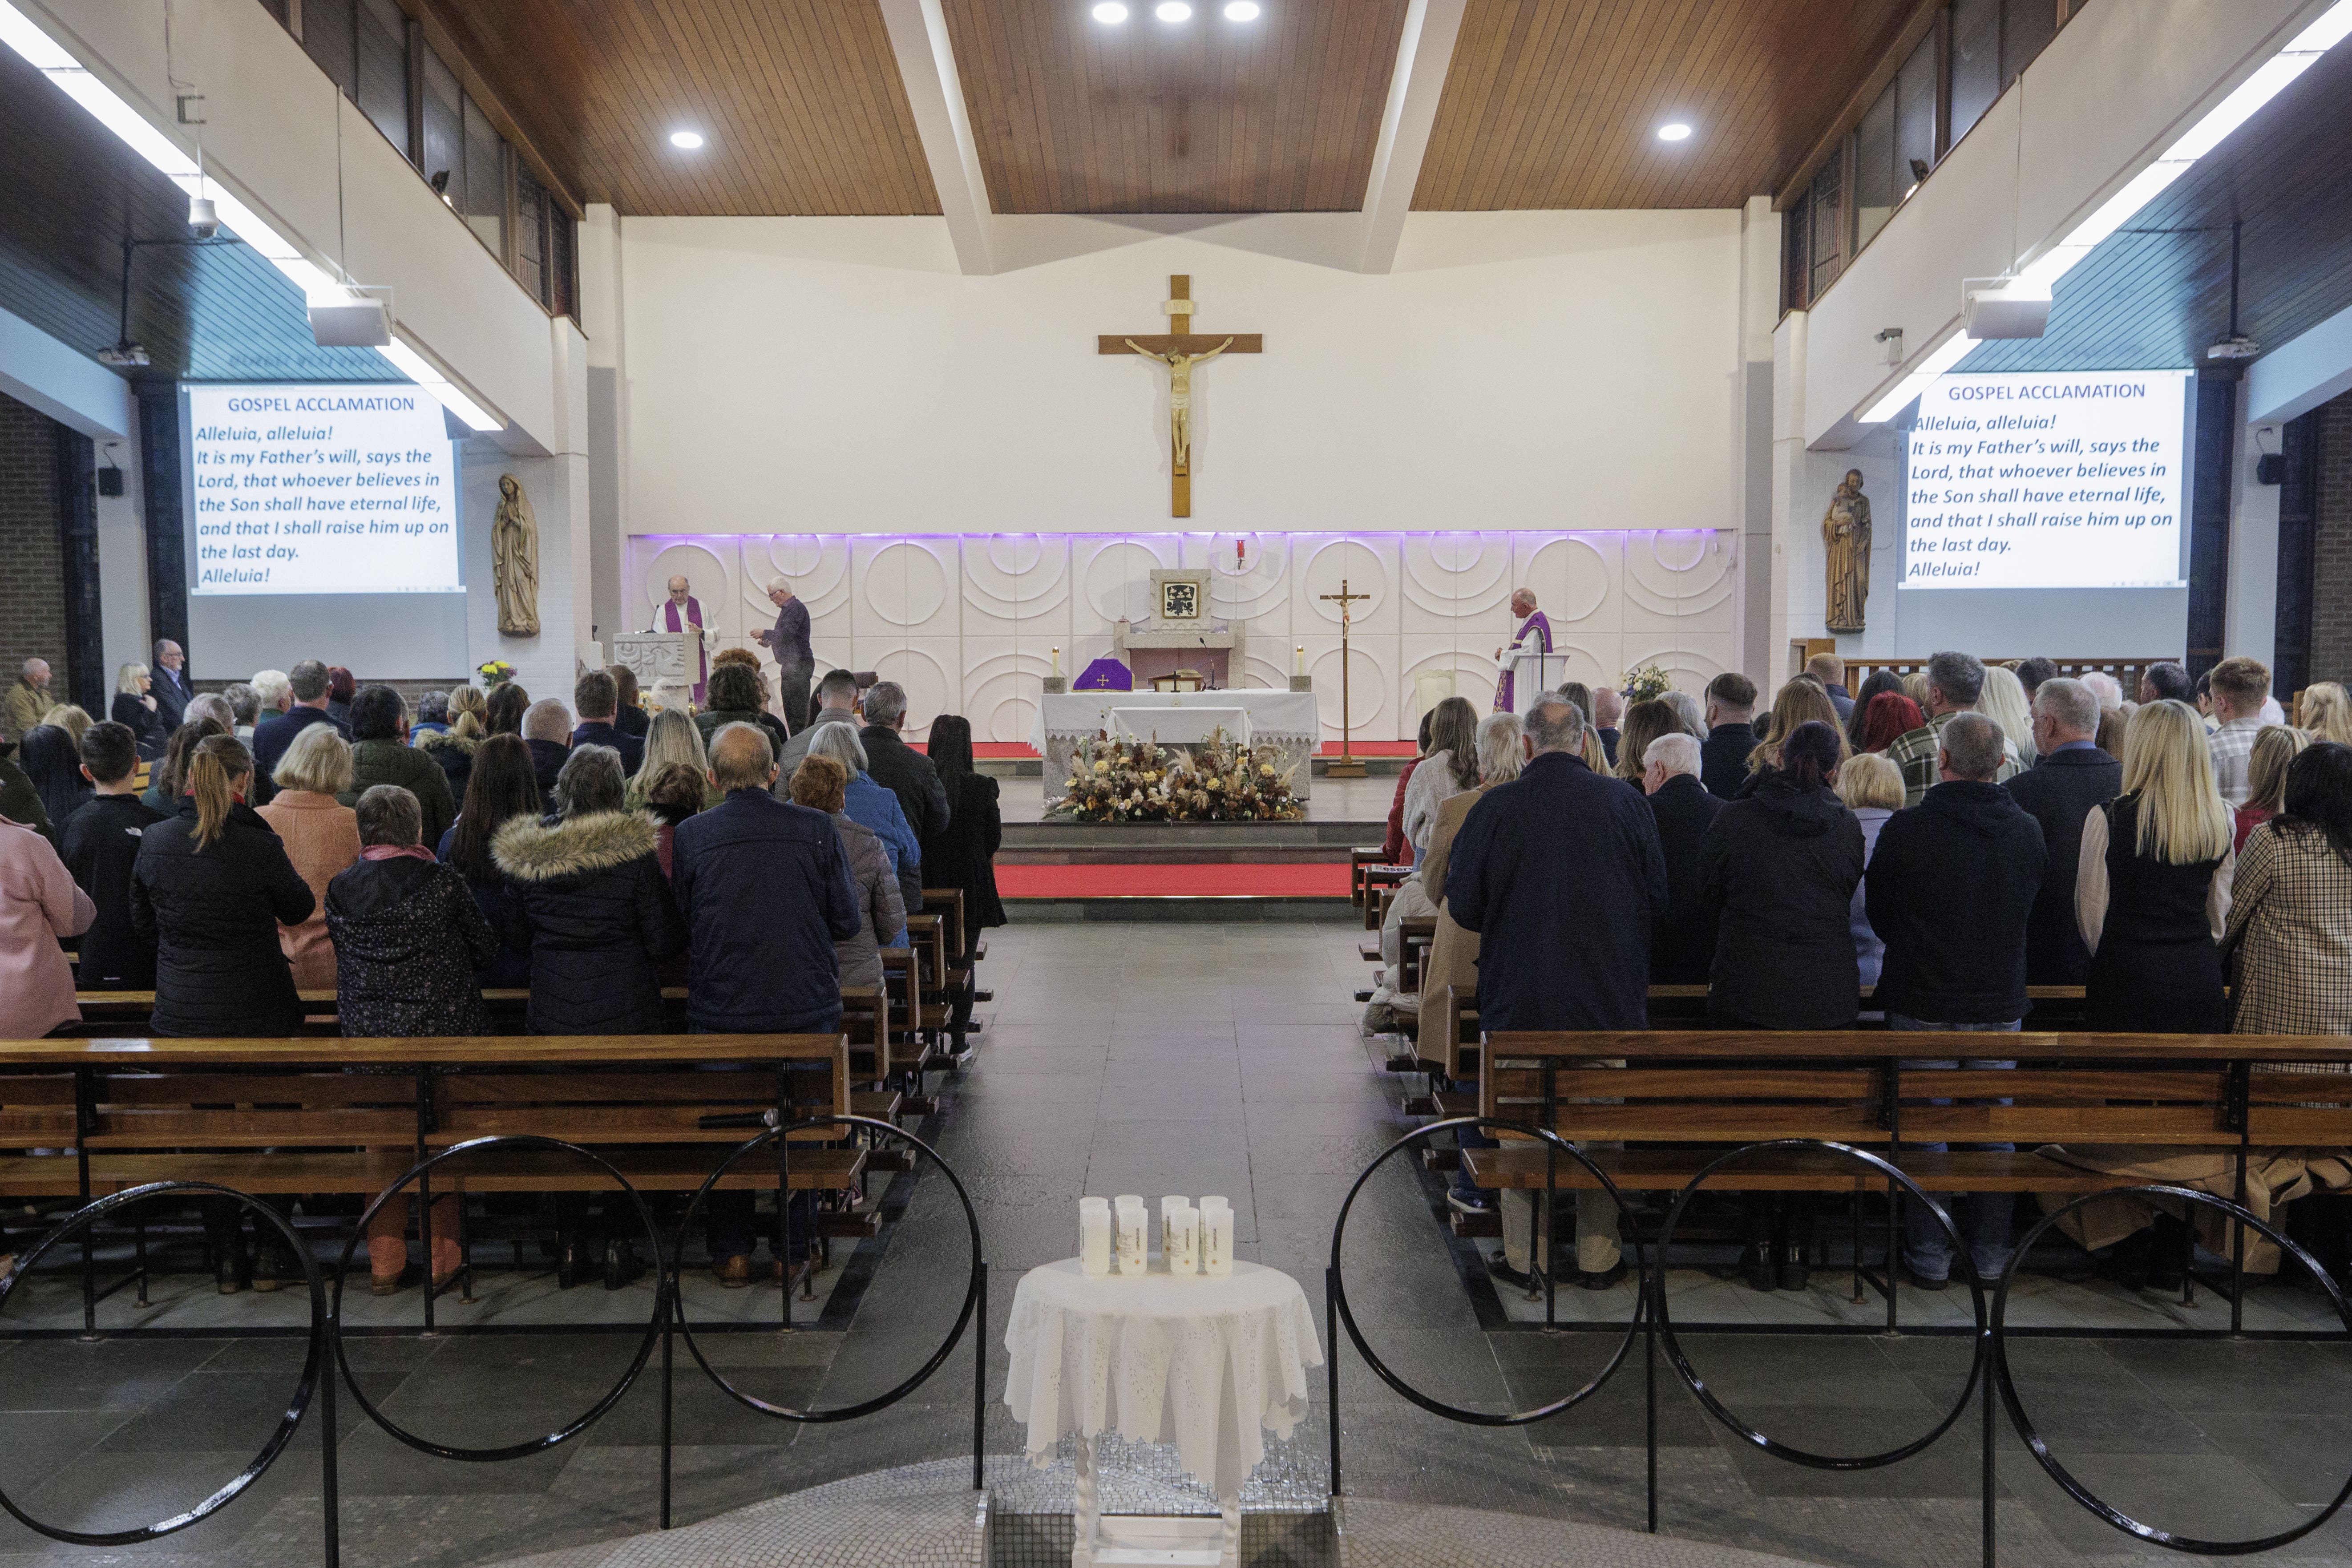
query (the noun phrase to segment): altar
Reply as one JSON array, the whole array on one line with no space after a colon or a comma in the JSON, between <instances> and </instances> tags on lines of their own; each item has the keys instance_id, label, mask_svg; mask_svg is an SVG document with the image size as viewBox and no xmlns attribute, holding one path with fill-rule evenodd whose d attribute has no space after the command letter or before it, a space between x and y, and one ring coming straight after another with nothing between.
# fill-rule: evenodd
<instances>
[{"instance_id":1,"label":"altar","mask_svg":"<svg viewBox=\"0 0 2352 1568\"><path fill-rule=\"evenodd\" d=\"M1235 718L1245 721L1249 743L1275 746L1294 772L1294 791L1303 801L1311 795L1311 761L1322 735L1316 694L1267 688L1192 692L1086 691L1044 694L1029 743L1044 759L1044 796L1048 807L1061 800L1077 743L1099 733L1158 740L1174 745L1198 745L1215 728L1223 727L1233 740Z\"/></svg>"}]
</instances>

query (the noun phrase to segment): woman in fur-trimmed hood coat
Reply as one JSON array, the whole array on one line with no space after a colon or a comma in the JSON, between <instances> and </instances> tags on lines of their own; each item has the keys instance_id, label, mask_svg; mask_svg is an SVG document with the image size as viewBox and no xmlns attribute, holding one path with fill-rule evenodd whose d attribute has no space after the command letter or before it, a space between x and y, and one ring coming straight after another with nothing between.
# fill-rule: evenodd
<instances>
[{"instance_id":1,"label":"woman in fur-trimmed hood coat","mask_svg":"<svg viewBox=\"0 0 2352 1568\"><path fill-rule=\"evenodd\" d=\"M508 823L492 841L492 858L507 880L516 928L503 934L511 947L527 943L531 957L528 1028L542 1035L637 1034L657 1032L663 1025L657 964L685 951L688 934L658 862L656 825L645 815L611 811L541 824L520 816Z\"/></svg>"}]
</instances>

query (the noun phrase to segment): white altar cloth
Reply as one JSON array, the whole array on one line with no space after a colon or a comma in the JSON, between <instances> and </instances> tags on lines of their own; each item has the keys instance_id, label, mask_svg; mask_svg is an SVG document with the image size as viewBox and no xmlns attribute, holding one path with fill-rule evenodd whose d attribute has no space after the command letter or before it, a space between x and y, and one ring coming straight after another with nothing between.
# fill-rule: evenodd
<instances>
[{"instance_id":1,"label":"white altar cloth","mask_svg":"<svg viewBox=\"0 0 2352 1568\"><path fill-rule=\"evenodd\" d=\"M1247 713L1249 743L1279 747L1293 771L1292 789L1302 801L1312 796L1311 760L1323 737L1316 693L1253 688L1199 692L1077 691L1043 695L1029 742L1044 760L1044 796L1049 806L1062 799L1073 752L1079 742L1100 732L1152 735L1171 744L1197 744L1215 724L1198 725L1192 714L1221 710L1227 721L1235 708ZM1155 725L1150 713L1163 711L1169 716Z\"/></svg>"},{"instance_id":2,"label":"white altar cloth","mask_svg":"<svg viewBox=\"0 0 2352 1568\"><path fill-rule=\"evenodd\" d=\"M1286 1439L1308 1410L1308 1370L1324 1364L1312 1311L1297 1280L1276 1269L1237 1260L1230 1277L1171 1277L1158 1262L1147 1276L1087 1278L1075 1258L1032 1268L1017 1287L1005 1342L1012 1358L1004 1401L1025 1429L1031 1463L1044 1467L1065 1433L1090 1439L1109 1429L1132 1441L1174 1443L1183 1469L1224 1498L1232 1498L1265 1455L1263 1430Z\"/></svg>"},{"instance_id":3,"label":"white altar cloth","mask_svg":"<svg viewBox=\"0 0 2352 1568\"><path fill-rule=\"evenodd\" d=\"M1251 744L1254 728L1248 708L1235 705L1172 708L1123 704L1111 710L1108 728L1111 734L1178 745L1193 745L1206 742L1220 729L1229 740L1244 745Z\"/></svg>"}]
</instances>

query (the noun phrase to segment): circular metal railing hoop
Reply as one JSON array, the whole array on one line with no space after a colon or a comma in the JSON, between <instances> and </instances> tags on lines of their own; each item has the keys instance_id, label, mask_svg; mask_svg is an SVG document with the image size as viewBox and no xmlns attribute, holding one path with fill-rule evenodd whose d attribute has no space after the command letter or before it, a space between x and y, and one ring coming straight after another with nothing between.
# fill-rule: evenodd
<instances>
[{"instance_id":1,"label":"circular metal railing hoop","mask_svg":"<svg viewBox=\"0 0 2352 1568\"><path fill-rule=\"evenodd\" d=\"M1871 1456L1847 1457L1817 1454L1769 1437L1737 1418L1691 1366L1672 1324L1660 1268L1654 1278L1653 1311L1662 1344L1677 1373L1712 1416L1747 1443L1779 1458L1816 1469L1854 1471L1883 1468L1915 1456L1937 1442L1965 1413L1982 1376L1986 1376L1988 1299L1982 1283L1966 1264L1967 1246L1948 1215L1928 1200L1927 1193L1897 1167L1866 1150L1815 1139L1780 1139L1748 1144L1719 1156L1701 1170L1678 1194L1654 1243L1661 1258L1693 1197L1717 1171L1757 1153L1774 1151L1821 1150L1853 1160L1895 1183L1936 1217L1950 1241L1971 1295L1978 1330L1967 1382L1950 1410L1927 1433L1908 1444ZM1900 1237L1890 1237L1888 1289L1892 1289Z\"/></svg>"},{"instance_id":2,"label":"circular metal railing hoop","mask_svg":"<svg viewBox=\"0 0 2352 1568\"><path fill-rule=\"evenodd\" d=\"M361 1386L349 1363L340 1331L334 1338L336 1362L353 1398L375 1426L408 1447L442 1458L471 1463L502 1462L553 1448L579 1435L604 1415L627 1393L658 1342L667 1305L668 1275L660 1268L661 1237L651 1211L642 1194L611 1163L591 1151L564 1141L532 1133L485 1136L452 1145L413 1165L373 1201L354 1226L339 1260L333 1280L335 1316L340 1324L342 1293L349 1268L371 1222L386 1205L404 1196L404 1189L434 1168L462 1155L495 1150L532 1150L574 1155L605 1173L634 1205L647 1238L656 1275L654 1307L633 1360L613 1386L579 1418L551 1434L498 1447L476 1448L440 1444L410 1433L383 1413ZM422 1289L431 1290L431 1258L426 1258Z\"/></svg>"},{"instance_id":3,"label":"circular metal railing hoop","mask_svg":"<svg viewBox=\"0 0 2352 1568\"><path fill-rule=\"evenodd\" d=\"M914 1373L895 1387L866 1401L829 1410L802 1409L768 1402L736 1386L709 1363L686 1316L682 1288L678 1292L677 1328L697 1364L723 1392L748 1408L776 1418L813 1425L853 1420L890 1406L921 1385L946 1360L972 1320L982 1288L984 1262L976 1212L961 1179L944 1159L925 1141L885 1121L846 1113L823 1115L763 1131L739 1146L717 1167L690 1201L675 1234L679 1250L707 1197L738 1162L793 1132L825 1127L861 1128L904 1141L946 1175L963 1211L971 1247L971 1273L962 1304L954 1324L937 1349ZM784 1289L791 1289L789 1267ZM673 1276L679 1266L673 1258Z\"/></svg>"},{"instance_id":4,"label":"circular metal railing hoop","mask_svg":"<svg viewBox=\"0 0 2352 1568\"><path fill-rule=\"evenodd\" d=\"M2269 1537L2242 1542L2214 1542L2176 1534L2136 1520L2098 1497L2059 1462L2026 1413L2008 1363L2003 1334L2008 1297L2018 1262L2047 1230L2088 1203L2122 1196L2159 1197L2212 1209L2275 1243L2323 1284L2348 1333L2352 1331L2352 1305L2336 1282L2310 1254L2278 1230L2231 1201L2198 1190L2165 1184L2146 1184L2085 1194L2046 1215L2023 1236L1993 1295L1991 1321L1991 1372L2011 1423L2045 1472L2078 1503L2119 1531L2160 1546L2193 1555L2222 1556L2255 1554L2292 1543L2327 1523L2352 1498L2352 1477L2347 1479L2326 1507L2294 1528Z\"/></svg>"},{"instance_id":5,"label":"circular metal railing hoop","mask_svg":"<svg viewBox=\"0 0 2352 1568\"><path fill-rule=\"evenodd\" d=\"M122 1531L89 1532L58 1529L33 1518L0 1489L0 1507L23 1525L50 1539L83 1546L125 1546L173 1534L216 1514L255 1483L278 1458L293 1437L317 1392L331 1332L328 1293L318 1266L288 1220L253 1196L215 1184L196 1181L164 1181L130 1188L82 1205L43 1236L0 1281L0 1314L4 1314L8 1297L41 1258L70 1235L134 1204L173 1193L231 1199L273 1226L302 1265L311 1305L305 1358L296 1389L277 1428L240 1474L188 1510L153 1524Z\"/></svg>"},{"instance_id":6,"label":"circular metal railing hoop","mask_svg":"<svg viewBox=\"0 0 2352 1568\"><path fill-rule=\"evenodd\" d=\"M1497 1414L1466 1410L1433 1398L1403 1380L1370 1348L1354 1318L1345 1290L1339 1254L1348 1219L1358 1193L1382 1164L1405 1148L1439 1132L1466 1129L1497 1130L1546 1144L1594 1176L1617 1206L1622 1225L1631 1217L1622 1194L1606 1173L1579 1150L1549 1131L1494 1118L1466 1115L1432 1122L1405 1134L1366 1166L1346 1194L1333 1229L1328 1290L1339 1319L1356 1349L1375 1375L1402 1396L1432 1414L1465 1425L1502 1427L1536 1424L1565 1412L1596 1393L1622 1365L1644 1326L1643 1307L1650 1270L1638 1246L1635 1254L1636 1312L1611 1358L1584 1386L1554 1401L1526 1410Z\"/></svg>"}]
</instances>

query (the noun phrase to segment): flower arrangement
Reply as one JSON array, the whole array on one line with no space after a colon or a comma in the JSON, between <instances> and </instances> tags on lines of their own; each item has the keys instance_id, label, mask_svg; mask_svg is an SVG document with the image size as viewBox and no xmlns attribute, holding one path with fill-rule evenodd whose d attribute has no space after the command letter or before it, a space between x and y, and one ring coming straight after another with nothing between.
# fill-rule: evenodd
<instances>
[{"instance_id":1,"label":"flower arrangement","mask_svg":"<svg viewBox=\"0 0 2352 1568\"><path fill-rule=\"evenodd\" d=\"M493 658L478 666L477 672L480 677L487 691L514 679L516 668L510 662Z\"/></svg>"},{"instance_id":2,"label":"flower arrangement","mask_svg":"<svg viewBox=\"0 0 2352 1568\"><path fill-rule=\"evenodd\" d=\"M1299 819L1305 812L1292 787L1296 766L1285 767L1277 747L1237 745L1219 728L1193 752L1145 740L1099 736L1078 742L1063 801L1055 813L1078 821L1101 823L1274 821Z\"/></svg>"},{"instance_id":3,"label":"flower arrangement","mask_svg":"<svg viewBox=\"0 0 2352 1568\"><path fill-rule=\"evenodd\" d=\"M1622 694L1630 703L1655 700L1664 696L1672 688L1672 679L1666 673L1653 663L1640 666L1626 674Z\"/></svg>"}]
</instances>

